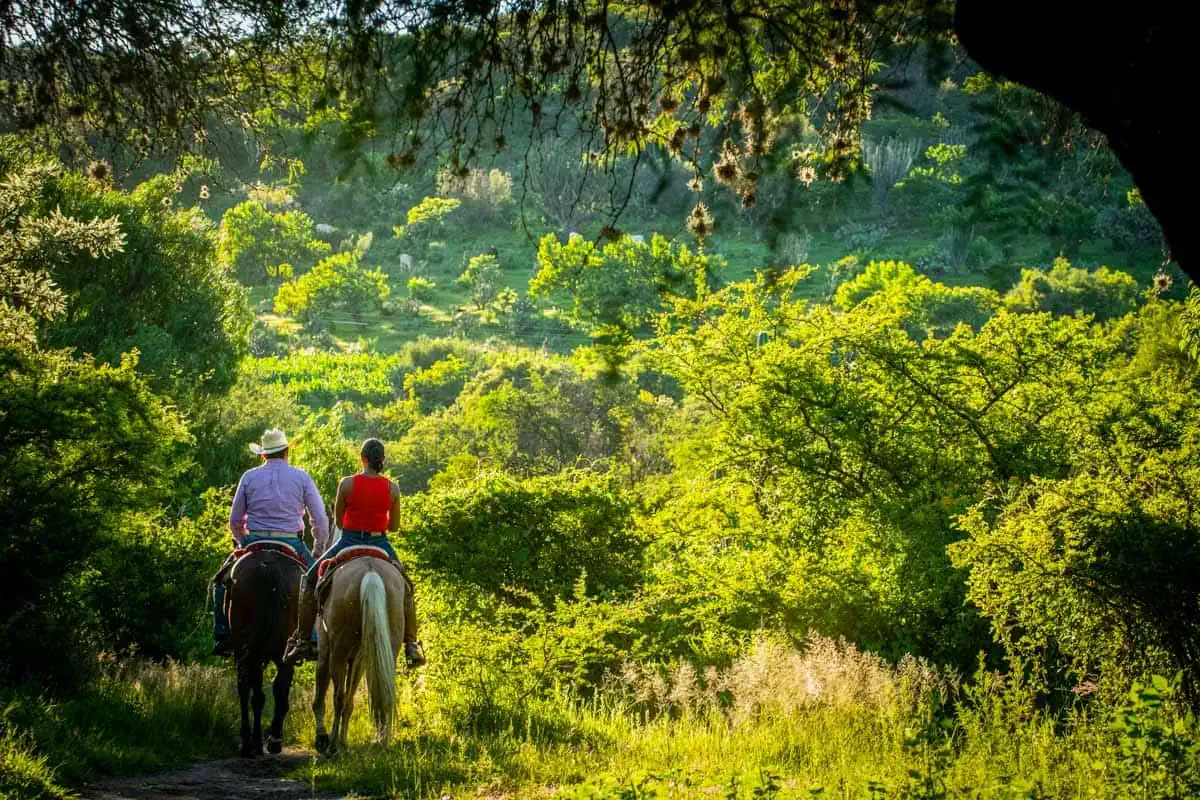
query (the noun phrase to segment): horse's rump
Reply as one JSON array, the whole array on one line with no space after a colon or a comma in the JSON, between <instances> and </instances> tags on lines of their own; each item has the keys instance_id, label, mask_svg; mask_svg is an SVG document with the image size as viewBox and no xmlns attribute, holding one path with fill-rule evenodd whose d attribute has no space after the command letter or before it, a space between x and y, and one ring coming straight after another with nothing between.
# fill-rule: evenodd
<instances>
[{"instance_id":1,"label":"horse's rump","mask_svg":"<svg viewBox=\"0 0 1200 800\"><path fill-rule=\"evenodd\" d=\"M302 566L283 552L264 549L250 552L236 562L231 571L228 595L230 627L235 653L251 653L263 662L281 658L288 637L295 627L298 614L299 590Z\"/></svg>"}]
</instances>

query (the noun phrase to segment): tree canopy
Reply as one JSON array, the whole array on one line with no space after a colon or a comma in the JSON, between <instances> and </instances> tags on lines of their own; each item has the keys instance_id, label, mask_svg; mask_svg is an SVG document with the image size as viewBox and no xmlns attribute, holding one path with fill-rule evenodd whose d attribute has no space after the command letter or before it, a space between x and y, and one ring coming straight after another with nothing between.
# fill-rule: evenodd
<instances>
[{"instance_id":1,"label":"tree canopy","mask_svg":"<svg viewBox=\"0 0 1200 800\"><path fill-rule=\"evenodd\" d=\"M797 177L842 180L861 164L858 132L888 74L879 68L924 53L933 65L945 61L945 45L960 38L969 54L990 70L1041 90L1100 130L1138 183L1184 269L1196 270L1185 196L1179 193L1175 154L1184 146L1182 116L1169 113L1185 48L1183 9L1158 3L1124 8L1099 20L1082 8L939 0L748 3L704 0L613 6L582 2L451 3L285 4L252 2L142 3L82 7L57 0L19 2L0 24L0 74L8 99L4 112L10 125L84 143L90 131L105 131L147 153L172 141L203 139L206 121L214 112L238 117L251 130L289 107L322 113L343 127L339 140L348 152L372 137L390 141L389 164L403 168L432 153L444 157L452 174L466 176L474 162L507 146L514 123L574 140L581 154L604 161L620 154L639 160L655 145L727 185L749 206L756 201L758 180L781 168ZM775 154L771 144L784 128L809 132L812 146Z\"/></svg>"}]
</instances>

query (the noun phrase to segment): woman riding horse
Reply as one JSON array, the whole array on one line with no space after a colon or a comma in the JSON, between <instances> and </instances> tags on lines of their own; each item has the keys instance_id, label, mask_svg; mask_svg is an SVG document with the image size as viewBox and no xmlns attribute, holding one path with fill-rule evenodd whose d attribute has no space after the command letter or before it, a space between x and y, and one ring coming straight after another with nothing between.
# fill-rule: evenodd
<instances>
[{"instance_id":1,"label":"woman riding horse","mask_svg":"<svg viewBox=\"0 0 1200 800\"><path fill-rule=\"evenodd\" d=\"M425 664L420 642L416 639L417 625L412 585L387 536L387 531L398 531L400 498L399 487L380 473L384 462L384 446L380 440L372 438L364 442L360 452L362 468L359 473L342 479L339 484L334 506L334 517L342 528L340 539L307 571L302 583L298 626L289 641L284 661L291 664L316 658L316 647L308 635L315 623L317 614L315 590L321 563L333 558L348 547L371 546L383 550L399 568L406 584L404 611L404 646L406 661L411 669Z\"/></svg>"}]
</instances>

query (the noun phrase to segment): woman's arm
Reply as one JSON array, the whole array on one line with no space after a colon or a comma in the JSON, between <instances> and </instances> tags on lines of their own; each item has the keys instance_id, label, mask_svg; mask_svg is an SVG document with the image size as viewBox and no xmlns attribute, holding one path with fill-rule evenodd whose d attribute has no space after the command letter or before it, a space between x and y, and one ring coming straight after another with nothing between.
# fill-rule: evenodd
<instances>
[{"instance_id":1,"label":"woman's arm","mask_svg":"<svg viewBox=\"0 0 1200 800\"><path fill-rule=\"evenodd\" d=\"M342 519L346 508L346 498L352 485L353 480L353 476L346 476L339 482L334 505L334 515L333 524L340 528Z\"/></svg>"},{"instance_id":2,"label":"woman's arm","mask_svg":"<svg viewBox=\"0 0 1200 800\"><path fill-rule=\"evenodd\" d=\"M391 502L391 507L389 517L388 532L394 532L399 530L400 508L400 503L401 497L398 485L394 482L390 482Z\"/></svg>"}]
</instances>

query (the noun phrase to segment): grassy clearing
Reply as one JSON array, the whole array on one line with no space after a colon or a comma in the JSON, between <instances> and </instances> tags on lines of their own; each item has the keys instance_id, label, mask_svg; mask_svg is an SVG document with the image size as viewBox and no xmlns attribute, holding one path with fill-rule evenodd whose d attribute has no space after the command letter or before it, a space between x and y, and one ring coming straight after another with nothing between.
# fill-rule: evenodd
<instances>
[{"instance_id":1,"label":"grassy clearing","mask_svg":"<svg viewBox=\"0 0 1200 800\"><path fill-rule=\"evenodd\" d=\"M752 800L774 797L909 798L1061 798L1190 797L1200 739L1195 723L1178 713L1143 709L1134 719L1138 730L1159 732L1167 738L1117 732L1112 722L1128 718L1128 707L1095 705L1054 713L1039 709L1025 687L987 675L963 689L955 676L916 658L892 666L845 643L814 637L804 651L764 640L725 670L628 665L586 696L555 685L533 692L525 675L454 672L434 662L423 674L402 677L397 738L386 747L374 743L365 696L360 697L346 754L297 766L290 777L307 781L317 791L372 797L429 798L709 798ZM92 690L69 701L48 701L30 693L5 695L0 752L0 797L68 799L72 789L101 776L159 771L233 753L237 713L232 673L215 667L139 667L108 671ZM311 713L313 666L300 669L287 730L290 742L307 747L314 737Z\"/></svg>"},{"instance_id":2,"label":"grassy clearing","mask_svg":"<svg viewBox=\"0 0 1200 800\"><path fill-rule=\"evenodd\" d=\"M1112 754L1117 746L1105 712L1049 714L1023 701L1024 690L997 682L965 695L954 677L915 659L894 667L844 644L815 638L805 653L764 642L727 670L698 675L687 666L670 671L629 667L588 698L559 690L524 696L495 684L485 698L476 679L446 675L432 665L427 676L404 681L397 738L387 748L374 743L363 696L351 729L351 751L336 758L316 760L294 774L319 789L373 796L416 798L514 797L713 797L741 798L830 796L843 798L992 797L1096 798L1134 796ZM311 714L299 713L291 719L291 734L307 744L313 737ZM310 688L297 703L310 703Z\"/></svg>"}]
</instances>

